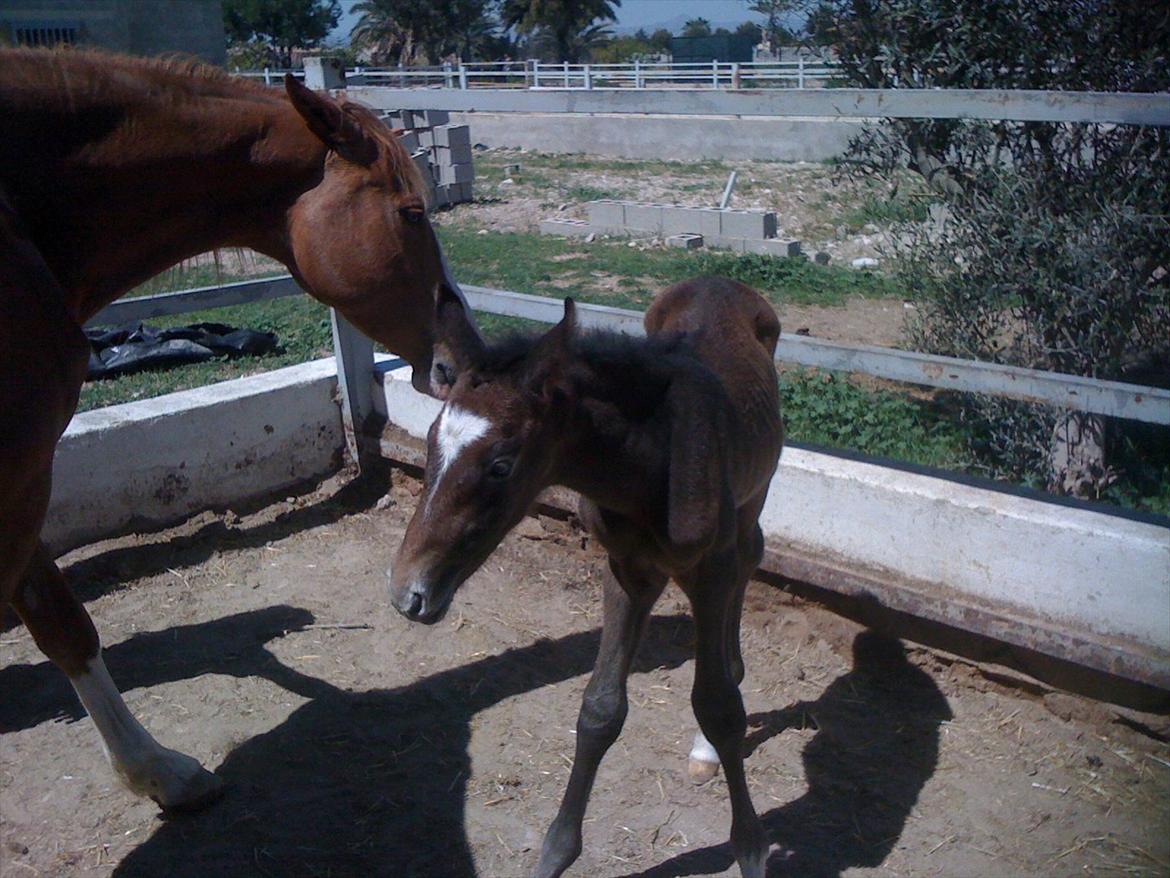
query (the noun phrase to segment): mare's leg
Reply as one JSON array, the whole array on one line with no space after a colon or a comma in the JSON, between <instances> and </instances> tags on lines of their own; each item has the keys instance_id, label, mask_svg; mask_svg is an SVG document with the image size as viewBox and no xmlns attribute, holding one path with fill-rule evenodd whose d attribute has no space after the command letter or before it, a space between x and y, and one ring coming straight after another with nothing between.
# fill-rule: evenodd
<instances>
[{"instance_id":1,"label":"mare's leg","mask_svg":"<svg viewBox=\"0 0 1170 878\"><path fill-rule=\"evenodd\" d=\"M741 513L738 546L737 587L732 604L726 618L726 643L732 677L738 687L742 683L745 673L740 640L740 631L744 598L747 584L763 558L764 542L762 531L757 522L759 509L754 505ZM688 775L694 783L701 784L713 779L718 772L719 762L718 753L699 729L695 734L688 762Z\"/></svg>"},{"instance_id":2,"label":"mare's leg","mask_svg":"<svg viewBox=\"0 0 1170 878\"><path fill-rule=\"evenodd\" d=\"M605 582L603 608L603 632L594 671L585 691L578 720L575 757L569 781L557 815L546 834L535 875L539 878L557 878L579 856L582 846L582 825L586 807L601 759L620 733L628 710L626 679L652 607L666 585L666 576L642 567L632 560L617 561L611 555L610 566L614 576Z\"/></svg>"},{"instance_id":3,"label":"mare's leg","mask_svg":"<svg viewBox=\"0 0 1170 878\"><path fill-rule=\"evenodd\" d=\"M222 791L222 780L203 769L195 759L159 745L130 713L111 679L101 657L98 636L90 617L71 591L43 545L35 553L13 597L13 605L44 654L66 673L99 732L108 758L117 775L136 794L148 796L168 811L196 809L217 798Z\"/></svg>"},{"instance_id":4,"label":"mare's leg","mask_svg":"<svg viewBox=\"0 0 1170 878\"><path fill-rule=\"evenodd\" d=\"M746 578L739 576L739 566L731 553L719 553L706 558L694 575L681 582L691 601L696 630L696 661L692 703L701 731L718 756L726 777L732 809L731 845L744 878L763 878L768 849L767 837L751 802L744 771L742 750L746 729L746 714L733 672L728 615L741 607Z\"/></svg>"}]
</instances>

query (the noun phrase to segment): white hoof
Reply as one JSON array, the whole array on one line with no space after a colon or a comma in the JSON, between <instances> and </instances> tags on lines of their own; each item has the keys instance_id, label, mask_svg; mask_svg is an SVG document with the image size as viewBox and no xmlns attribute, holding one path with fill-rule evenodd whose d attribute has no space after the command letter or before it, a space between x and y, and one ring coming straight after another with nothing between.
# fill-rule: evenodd
<instances>
[{"instance_id":1,"label":"white hoof","mask_svg":"<svg viewBox=\"0 0 1170 878\"><path fill-rule=\"evenodd\" d=\"M114 766L124 784L136 794L150 798L166 811L195 811L217 800L223 794L224 786L222 779L203 768L197 760L179 752L159 747L156 753L142 760L132 768Z\"/></svg>"},{"instance_id":2,"label":"white hoof","mask_svg":"<svg viewBox=\"0 0 1170 878\"><path fill-rule=\"evenodd\" d=\"M707 762L691 758L688 764L688 775L691 781L696 784L703 784L714 778L718 773L720 766L718 762Z\"/></svg>"},{"instance_id":3,"label":"white hoof","mask_svg":"<svg viewBox=\"0 0 1170 878\"><path fill-rule=\"evenodd\" d=\"M696 732L689 758L688 769L688 775L695 784L703 784L715 777L718 772L720 764L718 754L701 732Z\"/></svg>"}]
</instances>

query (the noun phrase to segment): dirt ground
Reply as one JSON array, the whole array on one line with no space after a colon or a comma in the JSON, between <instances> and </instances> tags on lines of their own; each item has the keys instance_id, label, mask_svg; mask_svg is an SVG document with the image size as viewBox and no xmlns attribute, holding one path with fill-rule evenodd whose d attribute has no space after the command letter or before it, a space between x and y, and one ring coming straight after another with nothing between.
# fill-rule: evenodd
<instances>
[{"instance_id":1,"label":"dirt ground","mask_svg":"<svg viewBox=\"0 0 1170 878\"><path fill-rule=\"evenodd\" d=\"M71 690L17 626L0 639L0 873L7 876L465 876L507 878L528 874L568 776L577 707L597 645L604 556L570 521L529 518L460 592L450 616L434 629L408 624L389 608L383 579L418 491L418 482L396 470L357 484L335 479L316 490L247 514L205 514L168 533L112 541L72 553L63 563L103 633L109 666L133 710L164 743L193 754L229 782L227 797L202 814L167 819L117 786ZM1149 876L1170 874L1170 746L1105 705L1032 687L1009 687L966 661L877 636L771 585L752 583L744 622L750 789L775 843L769 871L773 876ZM570 876L736 875L726 842L730 815L722 778L696 788L684 776L690 737L691 625L679 593L669 591L660 603L630 683L631 710L624 734L604 762L586 825L584 852Z\"/></svg>"}]
</instances>

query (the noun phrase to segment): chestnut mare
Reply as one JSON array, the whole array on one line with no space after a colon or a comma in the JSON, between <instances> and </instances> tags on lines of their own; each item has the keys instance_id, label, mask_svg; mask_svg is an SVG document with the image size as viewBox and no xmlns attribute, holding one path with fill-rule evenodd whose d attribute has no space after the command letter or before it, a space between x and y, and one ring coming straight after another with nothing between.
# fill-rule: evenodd
<instances>
[{"instance_id":1,"label":"chestnut mare","mask_svg":"<svg viewBox=\"0 0 1170 878\"><path fill-rule=\"evenodd\" d=\"M249 247L283 262L306 290L413 365L416 387L442 395L445 367L432 356L437 289L459 297L425 213L424 190L415 166L394 135L366 109L320 96L287 78L284 92L263 88L196 64L140 60L82 51L0 50L0 304L0 600L13 606L45 654L67 674L100 733L112 766L129 787L168 809L195 808L217 796L221 782L191 758L159 746L130 714L105 669L95 628L38 537L49 500L53 449L74 411L86 371L89 346L80 327L101 308L136 285L184 259L221 247Z\"/></svg>"},{"instance_id":2,"label":"chestnut mare","mask_svg":"<svg viewBox=\"0 0 1170 878\"><path fill-rule=\"evenodd\" d=\"M645 317L647 340L605 334L577 337L573 301L566 299L564 320L541 338L484 350L455 296L441 298L437 329L463 351L454 385L429 434L425 489L389 575L393 605L409 619L432 624L444 616L458 587L483 563L544 488L558 483L581 493L580 516L606 550L613 577L605 585L602 643L578 718L575 761L559 812L546 835L536 873L541 878L557 877L580 855L584 812L601 758L618 736L627 713L626 676L652 607L672 576L690 600L696 628L696 660L692 704L701 729L691 753L691 775L700 781L712 777L722 763L732 806L731 844L744 877L762 878L769 844L748 795L741 750L747 723L738 687L744 675L738 633L745 586L762 557L763 539L758 520L784 442L773 356L781 328L774 311L758 293L732 280L705 278L675 285L658 295Z\"/></svg>"}]
</instances>

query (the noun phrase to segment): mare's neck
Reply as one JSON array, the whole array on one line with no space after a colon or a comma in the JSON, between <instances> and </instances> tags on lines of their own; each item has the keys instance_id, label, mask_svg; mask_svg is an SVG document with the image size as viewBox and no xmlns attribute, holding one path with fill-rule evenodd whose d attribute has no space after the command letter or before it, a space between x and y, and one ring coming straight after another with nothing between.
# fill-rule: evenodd
<instances>
[{"instance_id":1,"label":"mare's neck","mask_svg":"<svg viewBox=\"0 0 1170 878\"><path fill-rule=\"evenodd\" d=\"M172 96L145 88L130 97L94 95L85 106L53 107L47 112L79 130L89 123L93 133L73 130L67 147L27 157L28 174L8 177L10 194L46 260L66 292L67 304L81 322L128 290L185 259L223 247L249 247L294 267L287 239L286 212L300 194L321 180L325 149L279 92L266 95L244 86L238 94Z\"/></svg>"}]
</instances>

